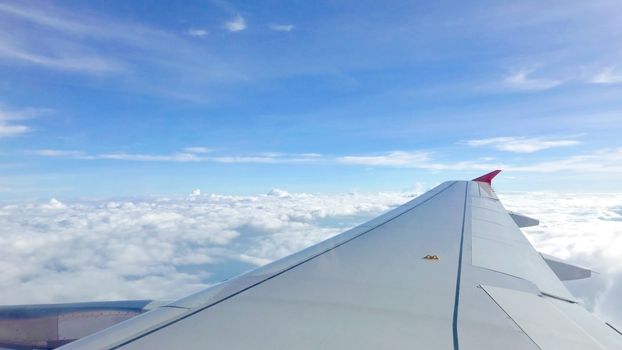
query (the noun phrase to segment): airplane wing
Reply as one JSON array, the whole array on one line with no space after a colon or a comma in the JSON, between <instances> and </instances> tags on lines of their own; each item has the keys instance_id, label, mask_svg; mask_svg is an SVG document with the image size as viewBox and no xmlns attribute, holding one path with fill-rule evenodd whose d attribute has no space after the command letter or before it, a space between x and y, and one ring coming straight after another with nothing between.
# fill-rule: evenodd
<instances>
[{"instance_id":1,"label":"airplane wing","mask_svg":"<svg viewBox=\"0 0 622 350\"><path fill-rule=\"evenodd\" d=\"M379 217L307 249L190 296L159 307L67 345L61 349L270 349L499 349L566 349L570 350L622 349L622 336L615 329L588 312L566 288L546 261L533 247L519 229L517 222L534 223L509 215L489 185L498 171L470 181L446 182L417 198Z\"/></svg>"}]
</instances>

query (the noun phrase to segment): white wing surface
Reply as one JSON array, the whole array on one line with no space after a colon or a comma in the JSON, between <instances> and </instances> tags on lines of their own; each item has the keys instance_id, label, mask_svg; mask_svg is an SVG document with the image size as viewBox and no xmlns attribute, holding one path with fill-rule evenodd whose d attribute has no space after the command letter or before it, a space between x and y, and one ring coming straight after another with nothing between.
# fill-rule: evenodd
<instances>
[{"instance_id":1,"label":"white wing surface","mask_svg":"<svg viewBox=\"0 0 622 350\"><path fill-rule=\"evenodd\" d=\"M555 273L524 236L513 218L504 208L492 190L490 181L496 172L472 181L446 182L421 196L371 221L300 252L183 299L174 302L67 345L62 349L301 349L521 349L622 349L622 336L583 308L565 287Z\"/></svg>"}]
</instances>

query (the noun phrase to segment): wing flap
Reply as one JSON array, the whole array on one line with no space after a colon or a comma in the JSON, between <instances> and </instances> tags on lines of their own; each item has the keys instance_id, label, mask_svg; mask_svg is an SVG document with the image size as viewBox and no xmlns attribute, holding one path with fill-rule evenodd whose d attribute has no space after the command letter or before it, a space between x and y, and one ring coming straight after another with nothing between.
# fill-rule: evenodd
<instances>
[{"instance_id":1,"label":"wing flap","mask_svg":"<svg viewBox=\"0 0 622 350\"><path fill-rule=\"evenodd\" d=\"M539 225L539 220L522 214L510 211L508 211L509 214L514 221L517 225L517 226L521 228L537 226Z\"/></svg>"},{"instance_id":2,"label":"wing flap","mask_svg":"<svg viewBox=\"0 0 622 350\"><path fill-rule=\"evenodd\" d=\"M572 264L547 254L541 253L540 254L548 265L559 278L561 281L583 279L591 277L592 271L591 269Z\"/></svg>"},{"instance_id":3,"label":"wing flap","mask_svg":"<svg viewBox=\"0 0 622 350\"><path fill-rule=\"evenodd\" d=\"M559 349L572 350L599 350L620 348L622 338L618 337L606 324L588 313L578 305L548 297L515 290L491 286L481 286L487 293L530 338L543 350L555 350ZM597 339L592 335L599 335Z\"/></svg>"}]
</instances>

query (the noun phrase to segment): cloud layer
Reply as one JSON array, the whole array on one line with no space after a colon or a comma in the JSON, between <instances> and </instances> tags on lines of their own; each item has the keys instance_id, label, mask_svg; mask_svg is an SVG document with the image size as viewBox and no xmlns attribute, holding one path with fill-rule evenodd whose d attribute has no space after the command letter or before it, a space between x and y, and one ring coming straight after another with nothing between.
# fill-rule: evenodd
<instances>
[{"instance_id":1,"label":"cloud layer","mask_svg":"<svg viewBox=\"0 0 622 350\"><path fill-rule=\"evenodd\" d=\"M0 283L3 287L0 296L3 304L139 298L170 298L203 288L210 284L286 255L340 232L357 223L408 200L408 194L400 193L320 195L292 194L282 190L273 190L268 195L248 196L201 195L199 190L194 190L190 196L178 198L153 198L133 200L62 202L52 198L49 202L13 204L0 207L0 224L4 228L0 240Z\"/></svg>"},{"instance_id":2,"label":"cloud layer","mask_svg":"<svg viewBox=\"0 0 622 350\"><path fill-rule=\"evenodd\" d=\"M241 196L202 195L199 189L184 197L61 202L55 199L42 203L8 204L0 207L0 224L4 229L0 238L1 300L6 304L142 298L168 299L186 294L284 256L336 234L409 200L412 193L333 194L329 195L296 193L275 189L265 195ZM540 251L593 268L601 274L589 281L571 282L569 287L604 319L621 324L622 304L617 298L622 286L622 194L568 195L549 193L508 193L499 195L508 208L541 219L541 226L525 230L528 237Z\"/></svg>"}]
</instances>

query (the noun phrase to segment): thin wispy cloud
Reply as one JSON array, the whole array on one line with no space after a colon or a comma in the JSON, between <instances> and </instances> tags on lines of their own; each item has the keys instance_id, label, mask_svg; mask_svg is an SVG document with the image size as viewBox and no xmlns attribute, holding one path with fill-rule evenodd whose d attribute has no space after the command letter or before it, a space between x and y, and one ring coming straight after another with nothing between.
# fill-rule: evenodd
<instances>
[{"instance_id":1,"label":"thin wispy cloud","mask_svg":"<svg viewBox=\"0 0 622 350\"><path fill-rule=\"evenodd\" d=\"M207 160L220 163L239 163L272 164L284 164L307 163L316 163L324 160L321 157L311 156L304 154L285 154L283 155L271 155L231 156L213 157Z\"/></svg>"},{"instance_id":2,"label":"thin wispy cloud","mask_svg":"<svg viewBox=\"0 0 622 350\"><path fill-rule=\"evenodd\" d=\"M30 151L27 153L39 156L48 157L68 158L85 159L92 159L87 156L85 152L81 151L73 150L63 150L45 149L36 150Z\"/></svg>"},{"instance_id":3,"label":"thin wispy cloud","mask_svg":"<svg viewBox=\"0 0 622 350\"><path fill-rule=\"evenodd\" d=\"M187 147L183 149L185 152L190 153L209 153L213 151L212 149L205 147L200 146L197 146L193 147Z\"/></svg>"},{"instance_id":4,"label":"thin wispy cloud","mask_svg":"<svg viewBox=\"0 0 622 350\"><path fill-rule=\"evenodd\" d=\"M616 66L611 66L605 68L591 78L590 82L596 84L613 84L622 83L622 72L619 72Z\"/></svg>"},{"instance_id":5,"label":"thin wispy cloud","mask_svg":"<svg viewBox=\"0 0 622 350\"><path fill-rule=\"evenodd\" d=\"M337 157L335 161L342 164L359 165L370 167L388 167L431 170L487 170L502 167L497 163L492 163L485 160L446 162L441 162L433 158L431 152L413 151L393 151L384 153L372 155L356 155Z\"/></svg>"},{"instance_id":6,"label":"thin wispy cloud","mask_svg":"<svg viewBox=\"0 0 622 350\"><path fill-rule=\"evenodd\" d=\"M0 44L0 57L25 63L54 69L92 73L99 73L118 72L123 70L123 65L117 62L97 56L89 55L84 55L77 53L71 54L64 57L55 57L24 50L8 42L4 42Z\"/></svg>"},{"instance_id":7,"label":"thin wispy cloud","mask_svg":"<svg viewBox=\"0 0 622 350\"><path fill-rule=\"evenodd\" d=\"M225 22L224 27L226 29L231 32L237 32L245 30L247 27L245 19L239 14L237 14L234 18L229 21Z\"/></svg>"},{"instance_id":8,"label":"thin wispy cloud","mask_svg":"<svg viewBox=\"0 0 622 350\"><path fill-rule=\"evenodd\" d=\"M431 160L430 154L425 152L392 151L387 153L375 155L357 155L345 156L337 158L337 161L342 163L372 166L396 166L403 167L414 166L426 163Z\"/></svg>"},{"instance_id":9,"label":"thin wispy cloud","mask_svg":"<svg viewBox=\"0 0 622 350\"><path fill-rule=\"evenodd\" d=\"M151 162L198 162L203 160L200 157L193 153L177 153L169 155L140 154L121 153L108 153L94 156L95 159L102 159L115 160L128 161Z\"/></svg>"},{"instance_id":10,"label":"thin wispy cloud","mask_svg":"<svg viewBox=\"0 0 622 350\"><path fill-rule=\"evenodd\" d=\"M313 153L284 153L278 152L238 155L217 155L211 156L205 155L213 153L213 150L205 147L188 147L179 152L168 154L155 154L133 153L118 152L97 154L89 154L83 151L75 150L60 150L48 149L32 150L27 152L28 154L45 157L66 158L85 160L110 160L144 162L165 162L188 163L201 162L224 163L234 164L237 163L260 164L285 164L322 162L328 159L319 154Z\"/></svg>"},{"instance_id":11,"label":"thin wispy cloud","mask_svg":"<svg viewBox=\"0 0 622 350\"><path fill-rule=\"evenodd\" d=\"M31 131L31 128L25 125L13 124L8 124L1 122L0 123L0 138L10 137L19 135L27 133L27 132Z\"/></svg>"},{"instance_id":12,"label":"thin wispy cloud","mask_svg":"<svg viewBox=\"0 0 622 350\"><path fill-rule=\"evenodd\" d=\"M190 28L192 29L188 29L186 33L190 36L197 37L203 37L209 34L209 33L206 29L194 28Z\"/></svg>"},{"instance_id":13,"label":"thin wispy cloud","mask_svg":"<svg viewBox=\"0 0 622 350\"><path fill-rule=\"evenodd\" d=\"M294 29L294 25L290 24L279 24L273 23L269 25L269 28L274 31L289 32L293 30Z\"/></svg>"},{"instance_id":14,"label":"thin wispy cloud","mask_svg":"<svg viewBox=\"0 0 622 350\"><path fill-rule=\"evenodd\" d=\"M580 141L568 139L540 138L525 137L493 137L495 138L477 139L467 141L467 145L475 147L486 146L490 146L502 151L518 153L532 153L547 149L554 148L573 146L580 144Z\"/></svg>"},{"instance_id":15,"label":"thin wispy cloud","mask_svg":"<svg viewBox=\"0 0 622 350\"><path fill-rule=\"evenodd\" d=\"M95 26L73 20L67 16L61 17L50 15L52 8L47 8L48 11L43 11L39 8L22 7L17 4L0 3L0 13L2 13L26 20L37 25L64 31L73 32L78 34L87 33L99 33L103 29L99 29Z\"/></svg>"},{"instance_id":16,"label":"thin wispy cloud","mask_svg":"<svg viewBox=\"0 0 622 350\"><path fill-rule=\"evenodd\" d=\"M12 27L8 28L0 24L0 58L11 61L53 69L89 73L105 73L123 71L123 64L117 60L98 53L93 49L78 43L85 38L114 38L118 40L125 40L129 38L132 31L118 30L113 23L97 27L97 22L89 24L76 20L52 7L45 7L45 12L39 8L24 7L18 4L10 4L2 3L0 7L0 18L9 19L5 22ZM46 36L37 35L39 27L44 27L46 31Z\"/></svg>"},{"instance_id":17,"label":"thin wispy cloud","mask_svg":"<svg viewBox=\"0 0 622 350\"><path fill-rule=\"evenodd\" d=\"M519 90L534 91L546 90L551 89L558 86L562 84L562 81L560 80L541 78L536 78L532 77L533 70L522 70L508 76L503 80L508 87Z\"/></svg>"},{"instance_id":18,"label":"thin wispy cloud","mask_svg":"<svg viewBox=\"0 0 622 350\"><path fill-rule=\"evenodd\" d=\"M312 153L283 153L279 152L252 154L228 155L212 155L212 150L199 148L195 149L187 147L184 151L170 154L113 153L95 154L88 154L82 151L68 150L56 150L48 149L29 151L31 155L47 157L58 157L89 161L97 160L151 162L195 163L199 162L233 164L291 164L324 165L329 164L347 166L384 167L441 171L467 171L471 170L484 171L500 168L508 171L540 173L565 172L588 173L600 172L609 173L622 173L622 148L614 149L603 149L588 153L567 156L546 161L534 161L525 163L505 162L500 162L490 157L480 157L476 159L451 162L444 162L435 158L433 153L424 151L392 151L383 153L335 156ZM521 151L525 153L525 145Z\"/></svg>"},{"instance_id":19,"label":"thin wispy cloud","mask_svg":"<svg viewBox=\"0 0 622 350\"><path fill-rule=\"evenodd\" d=\"M31 108L22 109L20 110L7 108L0 104L0 138L12 137L22 135L31 132L32 128L24 123L27 120L32 119L51 112L49 109Z\"/></svg>"},{"instance_id":20,"label":"thin wispy cloud","mask_svg":"<svg viewBox=\"0 0 622 350\"><path fill-rule=\"evenodd\" d=\"M552 159L547 161L539 162L533 164L509 166L505 168L510 171L525 172L537 172L542 173L565 172L590 173L622 173L622 147L615 149L606 149L584 154L574 155L559 159Z\"/></svg>"},{"instance_id":21,"label":"thin wispy cloud","mask_svg":"<svg viewBox=\"0 0 622 350\"><path fill-rule=\"evenodd\" d=\"M430 170L441 170L450 171L473 170L484 171L492 169L502 169L514 172L548 173L559 172L592 173L622 173L622 148L616 149L604 149L592 152L553 159L546 161L538 161L521 164L510 162L495 162L490 158L479 159L471 161L441 162L433 158L428 153L396 151L376 155L360 156L348 156L338 157L333 160L338 163L374 167L387 167L408 168Z\"/></svg>"},{"instance_id":22,"label":"thin wispy cloud","mask_svg":"<svg viewBox=\"0 0 622 350\"><path fill-rule=\"evenodd\" d=\"M142 94L165 96L173 99L200 102L205 101L212 83L225 81L230 82L246 79L239 69L233 69L231 64L219 58L218 52L211 50L207 56L208 48L187 38L193 35L197 37L208 34L204 28L191 28L185 31L170 31L135 21L121 20L103 13L93 12L77 13L70 8L47 3L40 6L29 6L24 3L0 4L0 66L23 67L48 70L74 74L82 79L109 79L99 81L105 85L110 84L115 90L136 91ZM119 78L123 78L123 84L117 83ZM173 85L174 89L163 87ZM144 75L145 71L153 74Z\"/></svg>"},{"instance_id":23,"label":"thin wispy cloud","mask_svg":"<svg viewBox=\"0 0 622 350\"><path fill-rule=\"evenodd\" d=\"M53 110L46 108L32 108L32 107L16 109L15 108L11 108L0 103L0 121L21 121L35 118L52 113L53 113Z\"/></svg>"}]
</instances>

